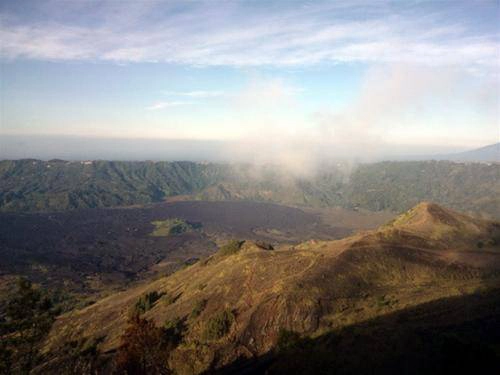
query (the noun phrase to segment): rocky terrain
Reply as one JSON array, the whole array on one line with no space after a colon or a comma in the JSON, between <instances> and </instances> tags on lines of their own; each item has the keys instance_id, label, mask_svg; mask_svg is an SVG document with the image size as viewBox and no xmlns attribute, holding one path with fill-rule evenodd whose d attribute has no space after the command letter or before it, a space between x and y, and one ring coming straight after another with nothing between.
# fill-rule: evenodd
<instances>
[{"instance_id":1,"label":"rocky terrain","mask_svg":"<svg viewBox=\"0 0 500 375\"><path fill-rule=\"evenodd\" d=\"M435 314L450 309L454 301L460 305L461 298L478 299L478 305L467 306L474 314L460 314L461 322L450 320L449 324L466 322L485 315L497 330L499 315L490 299L480 297L497 293L500 285L500 223L472 218L432 203L422 203L378 229L361 232L339 240L310 240L297 245L268 246L258 242L244 241L222 248L215 254L171 275L107 297L86 308L71 312L58 318L46 343L46 351L52 359L44 365L47 371L59 361L58 350L71 340L99 340L98 351L111 367L113 353L121 344L121 336L126 327L128 315L140 297L153 292L161 297L142 315L160 327L168 321L183 321L182 339L168 357L169 367L180 374L226 371L241 368L257 370L262 366L282 373L288 362L282 359L295 350L310 350L320 344L323 363L331 348L340 347L345 351L346 342L328 345L328 336L338 332L343 338L347 329L357 329L362 337L367 334L364 324L371 329L385 329L399 319L409 319L413 315L405 311L417 311L418 327L432 326L433 315L424 313L435 302L441 310L430 309ZM382 356L377 366L384 366L389 359ZM304 363L313 360L307 356L300 360ZM347 360L346 373L353 364Z\"/></svg>"},{"instance_id":2,"label":"rocky terrain","mask_svg":"<svg viewBox=\"0 0 500 375\"><path fill-rule=\"evenodd\" d=\"M263 241L273 243L296 243L314 238L323 239L343 237L358 229L375 227L394 216L390 213L384 212L376 213L338 209L333 212L318 209L304 210L275 204L254 202L224 202L182 201L156 204L147 206L109 209L94 209L49 213L0 213L0 256L3 260L0 264L0 285L19 276L25 276L46 287L89 295L96 292L124 286L133 281L171 273L185 264L214 253L219 245L233 238ZM155 224L168 222L177 219L190 229L177 233L163 233Z\"/></svg>"}]
</instances>

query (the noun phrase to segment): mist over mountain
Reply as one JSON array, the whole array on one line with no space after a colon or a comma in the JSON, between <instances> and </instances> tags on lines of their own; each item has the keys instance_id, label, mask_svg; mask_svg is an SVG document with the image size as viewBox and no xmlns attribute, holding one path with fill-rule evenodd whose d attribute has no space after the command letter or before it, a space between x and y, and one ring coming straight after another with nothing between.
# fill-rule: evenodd
<instances>
[{"instance_id":1,"label":"mist over mountain","mask_svg":"<svg viewBox=\"0 0 500 375\"><path fill-rule=\"evenodd\" d=\"M230 200L246 200L312 207L327 207L364 208L377 211L386 210L401 212L424 200L432 200L460 210L500 217L500 179L500 164L467 164L444 161L387 162L356 164L346 162L326 163L307 174L297 174L285 167L277 165L232 164L181 162L67 161L62 160L42 161L33 159L0 161L0 211L48 211L84 208L111 207L158 202L171 198L219 201Z\"/></svg>"}]
</instances>

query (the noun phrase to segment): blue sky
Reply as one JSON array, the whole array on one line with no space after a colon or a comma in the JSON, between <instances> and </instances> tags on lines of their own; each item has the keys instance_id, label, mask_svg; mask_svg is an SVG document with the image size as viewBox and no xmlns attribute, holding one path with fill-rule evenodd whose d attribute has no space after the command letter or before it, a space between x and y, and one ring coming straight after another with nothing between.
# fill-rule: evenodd
<instances>
[{"instance_id":1,"label":"blue sky","mask_svg":"<svg viewBox=\"0 0 500 375\"><path fill-rule=\"evenodd\" d=\"M474 147L499 141L499 119L500 3L496 1L273 1L214 1L192 2L158 1L61 1L2 1L0 10L1 72L1 114L0 135L65 135L95 137L216 140L242 142L250 149L271 142L282 150L298 144L321 148L363 150L405 145L418 146Z\"/></svg>"}]
</instances>

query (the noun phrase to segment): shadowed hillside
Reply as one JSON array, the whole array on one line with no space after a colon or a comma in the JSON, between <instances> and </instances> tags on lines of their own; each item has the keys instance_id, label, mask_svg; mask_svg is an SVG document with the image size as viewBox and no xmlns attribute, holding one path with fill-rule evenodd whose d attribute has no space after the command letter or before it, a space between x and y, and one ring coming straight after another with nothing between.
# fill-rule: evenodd
<instances>
[{"instance_id":1,"label":"shadowed hillside","mask_svg":"<svg viewBox=\"0 0 500 375\"><path fill-rule=\"evenodd\" d=\"M496 289L491 292L446 298L388 314L371 320L342 328L312 339L297 337L293 340L281 343L284 347L273 356L263 357L258 361L235 364L224 369L223 373L242 373L245 369L250 373L263 373L266 369L268 374L328 374L333 370L338 374L425 374L474 373L498 373L500 369L500 354L498 350L498 343L500 339L500 290Z\"/></svg>"},{"instance_id":2,"label":"shadowed hillside","mask_svg":"<svg viewBox=\"0 0 500 375\"><path fill-rule=\"evenodd\" d=\"M423 203L378 230L365 232L337 241L311 241L295 246L276 249L259 243L239 242L223 247L214 255L170 276L106 298L89 307L63 316L55 324L46 348L55 353L67 340L101 338L99 352L111 353L118 348L130 310L143 295L154 292L161 297L142 315L161 326L166 322L183 321L182 339L170 355L169 366L181 374L198 373L228 366L236 360L257 358L273 350L285 330L301 337L319 337L330 332L432 301L484 291L499 285L500 269L498 240L500 235L499 223L474 219L430 203ZM483 256L489 260L481 267Z\"/></svg>"}]
</instances>

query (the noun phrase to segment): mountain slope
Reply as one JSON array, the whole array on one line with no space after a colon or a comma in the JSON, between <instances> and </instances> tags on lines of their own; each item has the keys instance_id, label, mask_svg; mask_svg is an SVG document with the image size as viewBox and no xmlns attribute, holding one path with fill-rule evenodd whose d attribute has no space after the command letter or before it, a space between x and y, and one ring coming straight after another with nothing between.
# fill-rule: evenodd
<instances>
[{"instance_id":1,"label":"mountain slope","mask_svg":"<svg viewBox=\"0 0 500 375\"><path fill-rule=\"evenodd\" d=\"M424 202L411 209L404 214L399 216L393 221L384 227L387 230L391 230L399 232L404 231L425 237L433 240L444 241L443 246L448 242L455 243L462 240L466 245L475 239L479 240L481 236L492 231L494 227L490 226L487 221L479 220L471 217L443 207L433 203Z\"/></svg>"},{"instance_id":2,"label":"mountain slope","mask_svg":"<svg viewBox=\"0 0 500 375\"><path fill-rule=\"evenodd\" d=\"M258 366L266 370L265 374L283 374L312 375L328 373L343 374L410 374L414 375L425 374L481 373L486 374L500 373L500 354L497 349L500 335L500 289L489 292L446 298L422 304L408 309L392 312L367 321L331 331L314 338L296 339L273 356L259 358ZM245 361L226 367L225 373L242 373L241 370L257 368L255 361Z\"/></svg>"},{"instance_id":3,"label":"mountain slope","mask_svg":"<svg viewBox=\"0 0 500 375\"><path fill-rule=\"evenodd\" d=\"M27 160L0 161L0 211L51 211L84 208L109 207L149 203L162 200L166 197L181 194L191 194L216 182L225 171L224 166L189 162L124 162L102 161L72 162L59 160L45 161L26 159Z\"/></svg>"},{"instance_id":4,"label":"mountain slope","mask_svg":"<svg viewBox=\"0 0 500 375\"><path fill-rule=\"evenodd\" d=\"M500 163L456 163L447 161L385 162L352 166L347 163L318 166L317 171L304 171L304 176L297 176L285 168L276 165L256 166L245 164L225 164L178 162L119 162L107 161L81 162L26 160L0 161L0 211L29 212L51 211L144 204L161 201L169 198L223 201L228 200L246 200L315 207L328 207L339 206L350 209L358 207L376 211L388 210L400 213L427 199L464 212L473 212L500 219Z\"/></svg>"},{"instance_id":5,"label":"mountain slope","mask_svg":"<svg viewBox=\"0 0 500 375\"><path fill-rule=\"evenodd\" d=\"M436 160L451 160L456 161L479 162L500 162L500 143L493 144L476 149L458 153L445 155L439 155L433 158Z\"/></svg>"},{"instance_id":6,"label":"mountain slope","mask_svg":"<svg viewBox=\"0 0 500 375\"><path fill-rule=\"evenodd\" d=\"M376 211L387 209L397 212L404 212L422 201L432 201L463 212L474 212L489 213L494 219L500 219L500 164L467 164L444 161L420 161L416 162L385 162L361 165L352 173L349 184L346 188L345 195L350 204Z\"/></svg>"},{"instance_id":7,"label":"mountain slope","mask_svg":"<svg viewBox=\"0 0 500 375\"><path fill-rule=\"evenodd\" d=\"M277 343L280 331L284 329L313 337L331 330L365 321L381 315L445 297L465 295L497 285L500 274L500 252L498 248L500 229L499 223L473 219L433 204L425 203L419 205L390 224L375 231L364 232L339 241L310 241L294 247L285 247L274 250L256 243L246 242L229 249L222 249L216 254L166 278L116 294L82 310L65 315L56 322L47 345L52 352L69 340L84 337L102 337L101 352L112 352L120 343L120 337L126 325L127 315L137 300L147 292L155 291L163 295L144 316L160 324L180 318L186 325L183 340L171 356L170 364L180 374L197 373L227 365L239 358L253 358L269 352ZM214 337L210 330L212 323L222 315L231 317L228 330ZM479 267L473 260L484 256L488 257L487 267ZM472 254L472 260L467 257L455 258L449 254ZM478 249L477 242L481 240L484 246Z\"/></svg>"}]
</instances>

